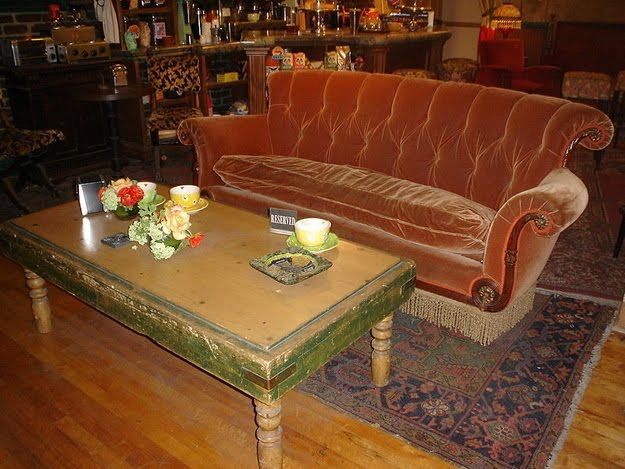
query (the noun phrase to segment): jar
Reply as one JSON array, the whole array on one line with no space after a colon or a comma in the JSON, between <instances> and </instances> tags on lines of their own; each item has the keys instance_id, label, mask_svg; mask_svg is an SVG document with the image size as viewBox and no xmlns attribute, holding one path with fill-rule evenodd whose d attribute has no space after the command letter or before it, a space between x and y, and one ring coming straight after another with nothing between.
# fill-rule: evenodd
<instances>
[{"instance_id":1,"label":"jar","mask_svg":"<svg viewBox=\"0 0 625 469\"><path fill-rule=\"evenodd\" d=\"M113 79L113 84L115 87L122 86L128 86L127 70L126 66L118 63L119 64L114 64L111 68Z\"/></svg>"}]
</instances>

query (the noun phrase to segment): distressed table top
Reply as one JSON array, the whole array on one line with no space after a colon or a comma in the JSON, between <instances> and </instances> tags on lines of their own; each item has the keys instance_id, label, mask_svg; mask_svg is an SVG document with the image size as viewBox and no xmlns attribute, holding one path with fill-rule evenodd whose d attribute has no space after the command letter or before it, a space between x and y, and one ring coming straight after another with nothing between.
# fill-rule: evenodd
<instances>
[{"instance_id":1,"label":"distressed table top","mask_svg":"<svg viewBox=\"0 0 625 469\"><path fill-rule=\"evenodd\" d=\"M382 252L342 240L336 249L321 254L334 263L331 268L296 285L283 285L249 266L250 260L285 247L286 236L269 233L267 218L211 201L208 208L193 215L191 231L205 233L205 239L198 248L185 248L168 260L156 261L147 246L111 248L99 242L104 236L126 231L129 223L103 213L82 217L77 202L61 205L7 222L0 227L1 250L8 256L104 312L255 397L267 401L276 398L335 354L407 299L414 285L414 267L411 263ZM336 342L327 346L328 337Z\"/></svg>"}]
</instances>

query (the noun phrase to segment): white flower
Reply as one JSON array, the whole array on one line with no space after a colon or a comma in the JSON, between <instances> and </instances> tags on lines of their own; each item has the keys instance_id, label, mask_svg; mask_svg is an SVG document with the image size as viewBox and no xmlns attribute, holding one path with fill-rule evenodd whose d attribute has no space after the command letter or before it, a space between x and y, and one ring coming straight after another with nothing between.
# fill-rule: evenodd
<instances>
[{"instance_id":1,"label":"white flower","mask_svg":"<svg viewBox=\"0 0 625 469\"><path fill-rule=\"evenodd\" d=\"M149 245L155 259L160 260L167 259L171 257L175 253L176 249L172 246L168 246L161 242L153 242Z\"/></svg>"}]
</instances>

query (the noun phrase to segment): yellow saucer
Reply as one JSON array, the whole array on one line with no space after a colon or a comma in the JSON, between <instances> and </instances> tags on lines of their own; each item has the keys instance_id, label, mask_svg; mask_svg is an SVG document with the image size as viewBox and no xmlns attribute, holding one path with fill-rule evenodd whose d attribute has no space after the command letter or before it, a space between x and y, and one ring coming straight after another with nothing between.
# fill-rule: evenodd
<instances>
[{"instance_id":1,"label":"yellow saucer","mask_svg":"<svg viewBox=\"0 0 625 469\"><path fill-rule=\"evenodd\" d=\"M187 213L191 215L200 211L206 208L209 204L208 200L204 198L200 198L197 203L196 206L189 208L184 208L184 209Z\"/></svg>"},{"instance_id":2,"label":"yellow saucer","mask_svg":"<svg viewBox=\"0 0 625 469\"><path fill-rule=\"evenodd\" d=\"M299 247L308 251L315 254L321 253L333 249L337 246L339 241L338 236L334 233L330 232L325 243L317 246L304 246L299 242L294 233L287 238L286 243L288 247Z\"/></svg>"}]
</instances>

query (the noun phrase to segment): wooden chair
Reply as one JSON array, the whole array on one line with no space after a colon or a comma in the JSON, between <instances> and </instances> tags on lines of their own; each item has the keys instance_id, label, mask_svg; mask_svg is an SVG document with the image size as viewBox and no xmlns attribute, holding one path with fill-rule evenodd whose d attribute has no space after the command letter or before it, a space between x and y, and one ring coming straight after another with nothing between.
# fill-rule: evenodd
<instances>
[{"instance_id":1,"label":"wooden chair","mask_svg":"<svg viewBox=\"0 0 625 469\"><path fill-rule=\"evenodd\" d=\"M54 196L58 195L43 166L39 161L48 151L53 144L65 138L62 132L54 129L38 130L21 129L15 128L4 110L0 110L0 183L14 205L23 213L31 212L18 196L18 192L30 181L47 187Z\"/></svg>"},{"instance_id":2,"label":"wooden chair","mask_svg":"<svg viewBox=\"0 0 625 469\"><path fill-rule=\"evenodd\" d=\"M201 88L200 79L199 58L194 55L185 54L172 56L150 56L147 60L147 68L148 82L154 89L151 99L152 111L147 120L147 127L151 137L154 152L155 180L161 182L161 157L159 132L167 130L174 131L172 134L177 142L175 131L182 120L193 117L200 117L204 115L199 108L199 95Z\"/></svg>"}]
</instances>

